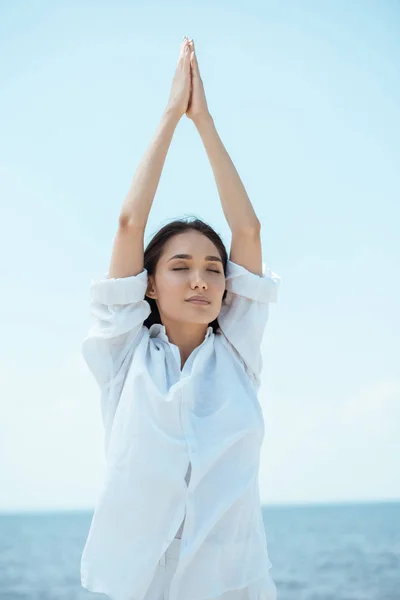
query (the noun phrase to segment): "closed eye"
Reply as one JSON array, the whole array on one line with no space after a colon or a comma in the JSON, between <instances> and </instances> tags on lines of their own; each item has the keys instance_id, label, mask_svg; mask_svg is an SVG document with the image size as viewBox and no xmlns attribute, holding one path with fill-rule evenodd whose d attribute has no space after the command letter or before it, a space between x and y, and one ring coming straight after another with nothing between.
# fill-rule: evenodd
<instances>
[{"instance_id":1,"label":"closed eye","mask_svg":"<svg viewBox=\"0 0 400 600\"><path fill-rule=\"evenodd\" d=\"M187 266L186 268L174 268L171 270L177 271L184 270L188 270ZM221 272L217 270L212 269L208 269L208 270L213 272L218 273L220 274Z\"/></svg>"}]
</instances>

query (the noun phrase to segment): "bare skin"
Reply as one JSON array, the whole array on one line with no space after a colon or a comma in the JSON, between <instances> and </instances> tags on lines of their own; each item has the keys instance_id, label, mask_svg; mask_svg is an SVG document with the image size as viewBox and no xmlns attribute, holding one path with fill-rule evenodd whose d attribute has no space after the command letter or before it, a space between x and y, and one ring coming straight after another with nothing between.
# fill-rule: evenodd
<instances>
[{"instance_id":1,"label":"bare skin","mask_svg":"<svg viewBox=\"0 0 400 600\"><path fill-rule=\"evenodd\" d=\"M208 326L219 314L223 295L225 288L225 279L222 262L215 260L206 260L207 256L221 257L217 248L205 235L195 231L189 231L172 237L167 243L158 263L155 275L150 275L146 295L156 301L162 322L166 328L166 332L170 342L176 345L180 350L182 367L194 349L204 341ZM187 299L198 294L206 297L210 304L205 305L188 302ZM171 258L177 254L186 254L191 255L193 259Z\"/></svg>"}]
</instances>

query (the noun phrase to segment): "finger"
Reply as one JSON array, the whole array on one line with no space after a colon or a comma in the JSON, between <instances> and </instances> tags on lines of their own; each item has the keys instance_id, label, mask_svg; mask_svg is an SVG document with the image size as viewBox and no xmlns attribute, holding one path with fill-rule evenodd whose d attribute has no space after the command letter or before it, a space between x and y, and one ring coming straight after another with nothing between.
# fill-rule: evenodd
<instances>
[{"instance_id":1,"label":"finger","mask_svg":"<svg viewBox=\"0 0 400 600\"><path fill-rule=\"evenodd\" d=\"M193 74L196 77L200 77L199 69L197 59L196 53L197 52L193 51L191 59L191 62Z\"/></svg>"},{"instance_id":2,"label":"finger","mask_svg":"<svg viewBox=\"0 0 400 600\"><path fill-rule=\"evenodd\" d=\"M188 42L188 39L185 35L181 44L180 48L179 59L184 58L185 48L187 46Z\"/></svg>"},{"instance_id":3,"label":"finger","mask_svg":"<svg viewBox=\"0 0 400 600\"><path fill-rule=\"evenodd\" d=\"M194 46L194 41L193 39L188 42L189 46L190 55L191 61L192 63L193 58L192 56L195 49Z\"/></svg>"},{"instance_id":4,"label":"finger","mask_svg":"<svg viewBox=\"0 0 400 600\"><path fill-rule=\"evenodd\" d=\"M184 65L188 72L189 70L190 72L190 61L191 55L190 48L189 44L187 44L184 49L183 58L184 56Z\"/></svg>"},{"instance_id":5,"label":"finger","mask_svg":"<svg viewBox=\"0 0 400 600\"><path fill-rule=\"evenodd\" d=\"M196 55L194 41L193 39L189 41L189 45L191 57L191 62L192 66L198 70L197 56Z\"/></svg>"}]
</instances>

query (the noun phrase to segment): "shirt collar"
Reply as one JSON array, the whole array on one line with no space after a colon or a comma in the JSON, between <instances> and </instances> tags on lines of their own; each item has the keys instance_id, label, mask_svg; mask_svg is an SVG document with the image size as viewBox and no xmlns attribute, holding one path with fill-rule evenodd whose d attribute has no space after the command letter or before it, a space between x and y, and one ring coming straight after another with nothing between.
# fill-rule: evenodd
<instances>
[{"instance_id":1,"label":"shirt collar","mask_svg":"<svg viewBox=\"0 0 400 600\"><path fill-rule=\"evenodd\" d=\"M157 323L154 324L152 324L149 330L149 334L151 338L152 338L156 337L165 341L170 342L166 333L166 329L164 325ZM208 326L204 339L205 341L213 332L213 328L212 326Z\"/></svg>"}]
</instances>

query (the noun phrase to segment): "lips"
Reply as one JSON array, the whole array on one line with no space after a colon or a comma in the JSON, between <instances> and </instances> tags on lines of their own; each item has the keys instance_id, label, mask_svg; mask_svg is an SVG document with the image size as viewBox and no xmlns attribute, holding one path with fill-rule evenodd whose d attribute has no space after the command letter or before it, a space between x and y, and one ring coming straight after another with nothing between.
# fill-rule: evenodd
<instances>
[{"instance_id":1,"label":"lips","mask_svg":"<svg viewBox=\"0 0 400 600\"><path fill-rule=\"evenodd\" d=\"M199 297L194 297L187 300L185 301L197 304L201 304L206 305L210 304L210 303L207 299Z\"/></svg>"}]
</instances>

